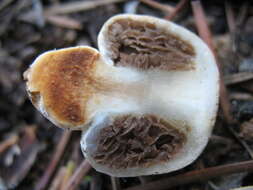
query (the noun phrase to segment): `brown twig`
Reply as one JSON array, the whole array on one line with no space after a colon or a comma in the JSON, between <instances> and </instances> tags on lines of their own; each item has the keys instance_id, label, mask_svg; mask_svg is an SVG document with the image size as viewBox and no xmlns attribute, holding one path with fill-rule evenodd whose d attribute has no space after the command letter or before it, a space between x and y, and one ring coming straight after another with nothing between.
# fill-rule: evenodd
<instances>
[{"instance_id":1,"label":"brown twig","mask_svg":"<svg viewBox=\"0 0 253 190\"><path fill-rule=\"evenodd\" d=\"M53 15L58 14L66 14L83 11L96 8L96 7L106 5L106 4L117 3L125 1L126 0L98 0L96 1L79 1L67 3L64 4L64 3L57 5L52 6L48 8L45 10L45 14L49 15L49 14Z\"/></svg>"},{"instance_id":2,"label":"brown twig","mask_svg":"<svg viewBox=\"0 0 253 190\"><path fill-rule=\"evenodd\" d=\"M153 8L158 9L162 11L167 13L167 14L174 11L175 8L171 6L167 5L164 5L160 3L156 2L152 0L139 0L139 1L148 5Z\"/></svg>"},{"instance_id":3,"label":"brown twig","mask_svg":"<svg viewBox=\"0 0 253 190\"><path fill-rule=\"evenodd\" d=\"M56 148L56 150L50 163L48 167L43 175L41 179L38 183L35 188L35 190L41 190L45 189L48 184L49 181L54 172L59 161L64 152L66 146L70 138L71 134L71 132L69 131L64 131L62 135L59 143Z\"/></svg>"},{"instance_id":4,"label":"brown twig","mask_svg":"<svg viewBox=\"0 0 253 190\"><path fill-rule=\"evenodd\" d=\"M74 173L70 179L68 183L63 190L74 190L80 183L85 175L90 171L91 167L89 163L88 163L85 159Z\"/></svg>"},{"instance_id":5,"label":"brown twig","mask_svg":"<svg viewBox=\"0 0 253 190\"><path fill-rule=\"evenodd\" d=\"M11 146L17 143L17 142L19 138L17 135L14 135L10 137L3 142L0 143L0 153L2 153L3 152Z\"/></svg>"},{"instance_id":6,"label":"brown twig","mask_svg":"<svg viewBox=\"0 0 253 190\"><path fill-rule=\"evenodd\" d=\"M189 1L190 0L180 0L180 2L178 3L173 11L164 18L168 20L173 20L178 13L186 6Z\"/></svg>"},{"instance_id":7,"label":"brown twig","mask_svg":"<svg viewBox=\"0 0 253 190\"><path fill-rule=\"evenodd\" d=\"M50 23L57 26L65 28L72 29L81 30L82 28L82 24L78 21L72 18L66 16L58 15L45 15L46 20Z\"/></svg>"},{"instance_id":8,"label":"brown twig","mask_svg":"<svg viewBox=\"0 0 253 190\"><path fill-rule=\"evenodd\" d=\"M199 35L206 43L213 52L213 53L215 52L214 49L215 49L213 44L212 39L211 33L208 26L206 19L206 17L202 6L200 1L198 0L196 1L192 1L191 3L194 16L196 24L196 25ZM219 65L218 65L219 67L221 66Z\"/></svg>"},{"instance_id":9,"label":"brown twig","mask_svg":"<svg viewBox=\"0 0 253 190\"><path fill-rule=\"evenodd\" d=\"M58 171L53 180L52 181L52 182L49 188L47 189L52 190L60 190L60 187L63 180L64 176L66 172L66 168L65 167L61 167Z\"/></svg>"},{"instance_id":10,"label":"brown twig","mask_svg":"<svg viewBox=\"0 0 253 190\"><path fill-rule=\"evenodd\" d=\"M235 122L231 114L230 102L229 101L227 93L227 90L224 83L221 66L218 61L216 57L216 54L214 46L212 40L212 36L207 23L206 20L206 19L201 3L199 0L195 1L192 1L191 3L194 16L196 23L197 29L200 36L207 44L212 51L216 59L216 62L219 69L220 75L220 102L221 106L224 116L225 119L228 124L234 124Z\"/></svg>"},{"instance_id":11,"label":"brown twig","mask_svg":"<svg viewBox=\"0 0 253 190\"><path fill-rule=\"evenodd\" d=\"M238 163L219 166L207 168L199 170L191 171L186 173L160 180L152 182L146 184L128 188L124 190L144 190L142 189L149 190L154 190L152 189L161 190L166 190L173 187L180 185L187 184L193 182L201 182L206 181L212 178L215 178L221 176L235 173L246 172L252 172L253 170L253 161L251 160L252 161L238 162Z\"/></svg>"},{"instance_id":12,"label":"brown twig","mask_svg":"<svg viewBox=\"0 0 253 190\"><path fill-rule=\"evenodd\" d=\"M226 85L230 85L237 84L243 82L248 81L252 79L253 79L253 73L251 72L238 72L240 73L229 74L231 75L224 76L224 82Z\"/></svg>"}]
</instances>

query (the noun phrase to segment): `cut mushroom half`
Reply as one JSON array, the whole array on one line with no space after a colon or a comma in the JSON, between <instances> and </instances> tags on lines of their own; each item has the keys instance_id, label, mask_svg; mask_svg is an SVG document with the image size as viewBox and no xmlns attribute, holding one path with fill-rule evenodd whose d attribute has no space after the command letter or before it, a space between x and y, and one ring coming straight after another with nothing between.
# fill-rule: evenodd
<instances>
[{"instance_id":1,"label":"cut mushroom half","mask_svg":"<svg viewBox=\"0 0 253 190\"><path fill-rule=\"evenodd\" d=\"M124 177L167 173L184 167L194 161L203 150L207 143L215 120L218 102L219 86L219 75L215 60L210 50L204 42L194 34L186 29L171 22L148 16L142 16L125 14L114 16L105 23L100 32L98 38L99 51L90 47L80 46L47 52L39 56L25 73L24 76L27 81L27 91L32 102L41 113L56 125L62 128L83 130L81 141L81 148L86 158L96 170L113 176Z\"/></svg>"}]
</instances>

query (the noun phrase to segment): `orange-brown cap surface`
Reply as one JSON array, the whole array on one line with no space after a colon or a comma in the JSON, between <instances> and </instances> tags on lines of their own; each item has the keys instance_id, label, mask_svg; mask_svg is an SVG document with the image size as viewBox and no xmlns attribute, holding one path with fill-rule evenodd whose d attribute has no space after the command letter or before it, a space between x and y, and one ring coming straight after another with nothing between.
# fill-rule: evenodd
<instances>
[{"instance_id":1,"label":"orange-brown cap surface","mask_svg":"<svg viewBox=\"0 0 253 190\"><path fill-rule=\"evenodd\" d=\"M44 115L49 115L49 119L59 126L65 128L69 128L82 125L86 122L85 111L87 102L94 92L92 85L94 81L93 77L96 65L96 61L98 60L99 56L98 52L94 49L86 47L77 47L75 48L69 48L61 50L48 52L38 57L26 73L25 77L27 80L27 89L34 105L39 109L44 109ZM40 101L43 101L43 108L40 108Z\"/></svg>"}]
</instances>

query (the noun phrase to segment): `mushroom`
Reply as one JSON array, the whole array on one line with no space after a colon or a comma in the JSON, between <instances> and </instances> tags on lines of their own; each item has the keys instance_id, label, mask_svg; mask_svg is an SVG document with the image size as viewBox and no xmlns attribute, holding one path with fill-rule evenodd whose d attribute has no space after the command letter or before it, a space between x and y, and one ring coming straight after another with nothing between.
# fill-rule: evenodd
<instances>
[{"instance_id":1,"label":"mushroom","mask_svg":"<svg viewBox=\"0 0 253 190\"><path fill-rule=\"evenodd\" d=\"M57 126L66 129L79 129L83 131L81 142L81 148L86 158L95 169L112 176L125 177L165 173L180 169L193 162L203 150L207 143L215 120L217 110L219 89L219 76L214 57L205 43L194 34L186 29L171 22L148 16L142 16L125 14L112 17L103 26L98 37L98 43L99 51L89 47L81 46L50 51L39 56L25 73L27 91L34 106L47 118Z\"/></svg>"}]
</instances>

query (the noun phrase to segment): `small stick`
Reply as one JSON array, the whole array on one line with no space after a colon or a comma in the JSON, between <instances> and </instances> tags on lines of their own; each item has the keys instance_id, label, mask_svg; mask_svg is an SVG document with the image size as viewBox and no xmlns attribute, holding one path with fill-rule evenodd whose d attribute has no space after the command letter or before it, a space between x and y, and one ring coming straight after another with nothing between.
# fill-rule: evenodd
<instances>
[{"instance_id":1,"label":"small stick","mask_svg":"<svg viewBox=\"0 0 253 190\"><path fill-rule=\"evenodd\" d=\"M230 3L228 0L226 0L225 3L225 8L227 21L230 33L233 33L235 30L236 26L234 12Z\"/></svg>"},{"instance_id":2,"label":"small stick","mask_svg":"<svg viewBox=\"0 0 253 190\"><path fill-rule=\"evenodd\" d=\"M214 54L214 48L215 50L212 40L212 36L207 23L205 14L202 6L200 1L198 0L191 2L193 12L196 24L196 25L199 35L206 43L213 52Z\"/></svg>"},{"instance_id":3,"label":"small stick","mask_svg":"<svg viewBox=\"0 0 253 190\"><path fill-rule=\"evenodd\" d=\"M71 134L71 132L69 131L64 131L62 135L59 143L56 148L56 150L53 156L52 160L46 170L40 181L38 183L35 188L35 190L41 190L45 189L48 184L49 181L55 170L58 163L64 152L66 146L70 138Z\"/></svg>"},{"instance_id":4,"label":"small stick","mask_svg":"<svg viewBox=\"0 0 253 190\"><path fill-rule=\"evenodd\" d=\"M88 163L85 159L74 173L70 179L68 183L63 190L75 190L76 188L81 182L84 176L90 171L91 167L89 163Z\"/></svg>"},{"instance_id":5,"label":"small stick","mask_svg":"<svg viewBox=\"0 0 253 190\"><path fill-rule=\"evenodd\" d=\"M138 177L142 185L143 184L147 183L151 181L152 181L152 176L140 176Z\"/></svg>"},{"instance_id":6,"label":"small stick","mask_svg":"<svg viewBox=\"0 0 253 190\"><path fill-rule=\"evenodd\" d=\"M2 1L0 4L0 13L1 11L2 10L14 1L15 0L4 0L6 1Z\"/></svg>"},{"instance_id":7,"label":"small stick","mask_svg":"<svg viewBox=\"0 0 253 190\"><path fill-rule=\"evenodd\" d=\"M219 177L225 175L236 173L247 172L252 172L253 170L253 162L251 159L250 161L238 162L239 163L230 164L219 166L207 168L204 169L187 172L186 173L164 179L159 180L142 185L137 185L139 186L131 187L124 190L154 190L152 189L159 190L166 190L168 189L179 185L188 184L192 182L201 182L206 181L213 178Z\"/></svg>"},{"instance_id":8,"label":"small stick","mask_svg":"<svg viewBox=\"0 0 253 190\"><path fill-rule=\"evenodd\" d=\"M186 6L189 0L180 0L180 1L176 6L174 10L173 10L171 14L169 14L164 18L168 20L173 20L178 13Z\"/></svg>"},{"instance_id":9,"label":"small stick","mask_svg":"<svg viewBox=\"0 0 253 190\"><path fill-rule=\"evenodd\" d=\"M61 167L56 175L53 180L49 188L49 190L60 190L60 186L63 181L63 178L66 172L66 167Z\"/></svg>"},{"instance_id":10,"label":"small stick","mask_svg":"<svg viewBox=\"0 0 253 190\"><path fill-rule=\"evenodd\" d=\"M140 180L141 184L146 184L148 182L145 177L141 176L139 176L138 179Z\"/></svg>"},{"instance_id":11,"label":"small stick","mask_svg":"<svg viewBox=\"0 0 253 190\"><path fill-rule=\"evenodd\" d=\"M230 32L230 36L232 44L232 50L235 51L236 51L235 37L236 25L235 19L234 12L232 8L231 3L227 0L225 2L225 9L226 15L228 26Z\"/></svg>"},{"instance_id":12,"label":"small stick","mask_svg":"<svg viewBox=\"0 0 253 190\"><path fill-rule=\"evenodd\" d=\"M248 12L249 4L248 0L247 2L246 0L240 8L239 14L237 19L236 22L237 27L242 27L243 25Z\"/></svg>"},{"instance_id":13,"label":"small stick","mask_svg":"<svg viewBox=\"0 0 253 190\"><path fill-rule=\"evenodd\" d=\"M45 14L66 14L83 11L93 9L99 6L101 6L113 3L117 3L125 1L126 0L100 0L94 1L90 0L92 1L80 1L67 3L56 5L50 7L45 10Z\"/></svg>"},{"instance_id":14,"label":"small stick","mask_svg":"<svg viewBox=\"0 0 253 190\"><path fill-rule=\"evenodd\" d=\"M34 17L37 25L42 28L43 26L44 28L45 23L45 19L43 15L43 8L42 4L40 0L33 0L32 3L33 1L33 5L34 9L33 7L34 11L33 9L34 15Z\"/></svg>"},{"instance_id":15,"label":"small stick","mask_svg":"<svg viewBox=\"0 0 253 190\"><path fill-rule=\"evenodd\" d=\"M3 142L0 143L0 154L10 147L11 146L17 143L19 138L17 135L14 135L10 137Z\"/></svg>"},{"instance_id":16,"label":"small stick","mask_svg":"<svg viewBox=\"0 0 253 190\"><path fill-rule=\"evenodd\" d=\"M225 119L228 124L234 124L235 122L232 116L230 110L231 112L230 104L227 93L227 90L224 83L221 66L217 60L214 46L212 42L212 36L206 21L206 18L200 1L198 0L191 2L193 12L196 23L197 28L200 36L207 44L212 51L216 59L216 62L219 69L220 75L220 100L221 106Z\"/></svg>"},{"instance_id":17,"label":"small stick","mask_svg":"<svg viewBox=\"0 0 253 190\"><path fill-rule=\"evenodd\" d=\"M153 8L160 10L167 13L173 12L175 8L171 6L167 5L164 5L155 1L151 0L139 0L139 1L148 5Z\"/></svg>"},{"instance_id":18,"label":"small stick","mask_svg":"<svg viewBox=\"0 0 253 190\"><path fill-rule=\"evenodd\" d=\"M228 129L233 135L236 139L246 150L251 158L253 159L253 152L249 146L244 140L240 138L236 131L231 127L227 127Z\"/></svg>"},{"instance_id":19,"label":"small stick","mask_svg":"<svg viewBox=\"0 0 253 190\"><path fill-rule=\"evenodd\" d=\"M253 188L253 186L243 186L241 187L236 188L234 189L230 189L233 190L252 190Z\"/></svg>"},{"instance_id":20,"label":"small stick","mask_svg":"<svg viewBox=\"0 0 253 190\"><path fill-rule=\"evenodd\" d=\"M238 100L242 100L251 101L253 100L253 97L251 93L236 92L232 92L234 93L230 93L230 99Z\"/></svg>"},{"instance_id":21,"label":"small stick","mask_svg":"<svg viewBox=\"0 0 253 190\"><path fill-rule=\"evenodd\" d=\"M64 189L73 173L75 167L75 163L73 161L69 161L66 167L65 166L66 170L62 180L59 190L60 190Z\"/></svg>"},{"instance_id":22,"label":"small stick","mask_svg":"<svg viewBox=\"0 0 253 190\"><path fill-rule=\"evenodd\" d=\"M219 190L219 186L218 188L213 182L209 181L208 184L213 190Z\"/></svg>"},{"instance_id":23,"label":"small stick","mask_svg":"<svg viewBox=\"0 0 253 190\"><path fill-rule=\"evenodd\" d=\"M119 184L119 179L115 177L110 177L111 179L112 186L112 190L121 190L120 183Z\"/></svg>"},{"instance_id":24,"label":"small stick","mask_svg":"<svg viewBox=\"0 0 253 190\"><path fill-rule=\"evenodd\" d=\"M238 72L240 73L229 74L231 75L224 76L224 83L227 85L231 85L240 83L251 80L252 78L253 80L253 73L251 72Z\"/></svg>"},{"instance_id":25,"label":"small stick","mask_svg":"<svg viewBox=\"0 0 253 190\"><path fill-rule=\"evenodd\" d=\"M46 20L50 23L57 26L65 28L72 29L81 30L82 28L82 24L78 21L72 18L66 16L54 15L45 15Z\"/></svg>"}]
</instances>

